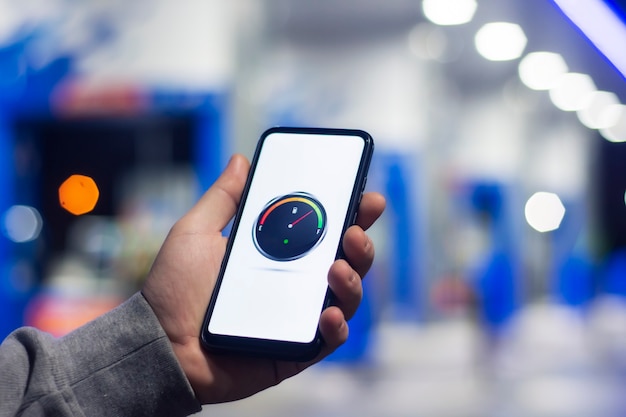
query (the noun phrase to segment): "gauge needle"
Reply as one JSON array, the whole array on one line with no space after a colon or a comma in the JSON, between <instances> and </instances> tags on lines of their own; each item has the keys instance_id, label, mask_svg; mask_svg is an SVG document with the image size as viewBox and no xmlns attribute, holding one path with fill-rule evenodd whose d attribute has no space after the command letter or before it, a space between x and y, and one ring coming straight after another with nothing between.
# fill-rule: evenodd
<instances>
[{"instance_id":1,"label":"gauge needle","mask_svg":"<svg viewBox=\"0 0 626 417\"><path fill-rule=\"evenodd\" d=\"M313 212L312 208L311 210L300 217L294 221L292 223L288 224L288 228L292 228L295 225Z\"/></svg>"}]
</instances>

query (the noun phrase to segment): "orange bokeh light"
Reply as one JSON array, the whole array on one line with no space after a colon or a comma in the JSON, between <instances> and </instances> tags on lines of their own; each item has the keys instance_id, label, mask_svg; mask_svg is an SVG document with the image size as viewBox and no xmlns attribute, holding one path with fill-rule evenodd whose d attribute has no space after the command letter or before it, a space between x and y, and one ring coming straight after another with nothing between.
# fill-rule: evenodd
<instances>
[{"instance_id":1,"label":"orange bokeh light","mask_svg":"<svg viewBox=\"0 0 626 417\"><path fill-rule=\"evenodd\" d=\"M95 181L90 177L76 174L71 176L63 182L59 188L59 199L61 206L69 212L75 215L80 215L85 214L93 210L99 198L99 191Z\"/></svg>"}]
</instances>

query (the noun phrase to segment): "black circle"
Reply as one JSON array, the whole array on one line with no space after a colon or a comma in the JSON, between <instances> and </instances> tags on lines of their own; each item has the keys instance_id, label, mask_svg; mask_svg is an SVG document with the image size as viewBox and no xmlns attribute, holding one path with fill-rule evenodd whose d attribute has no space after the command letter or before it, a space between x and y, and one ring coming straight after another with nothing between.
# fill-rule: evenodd
<instances>
[{"instance_id":1,"label":"black circle","mask_svg":"<svg viewBox=\"0 0 626 417\"><path fill-rule=\"evenodd\" d=\"M326 214L322 205L309 193L297 192L275 198L266 204L255 222L253 233L254 243L260 253L270 259L280 261L288 261L300 258L316 247L325 235L326 227Z\"/></svg>"}]
</instances>

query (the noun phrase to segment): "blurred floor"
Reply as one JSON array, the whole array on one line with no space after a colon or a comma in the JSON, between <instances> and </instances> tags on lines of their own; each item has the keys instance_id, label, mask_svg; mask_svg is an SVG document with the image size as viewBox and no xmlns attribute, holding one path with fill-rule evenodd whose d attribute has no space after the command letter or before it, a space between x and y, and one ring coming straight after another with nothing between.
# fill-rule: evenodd
<instances>
[{"instance_id":1,"label":"blurred floor","mask_svg":"<svg viewBox=\"0 0 626 417\"><path fill-rule=\"evenodd\" d=\"M202 415L213 416L374 416L414 416L418 413L425 415L450 416L475 416L482 415L485 381L477 366L477 335L467 322L455 322L442 325L429 325L422 328L411 325L384 325L379 328L379 342L371 364L359 366L344 366L333 363L325 363L312 368L274 388L248 399L234 403L206 407Z\"/></svg>"},{"instance_id":2,"label":"blurred floor","mask_svg":"<svg viewBox=\"0 0 626 417\"><path fill-rule=\"evenodd\" d=\"M296 415L305 417L324 416L360 417L429 416L446 417L499 416L526 417L621 416L626 408L619 392L625 389L623 373L613 365L605 367L596 322L581 327L576 314L557 306L535 305L517 317L500 344L488 343L471 321L456 319L419 326L410 324L383 324L378 329L378 342L370 364L356 367L327 363L314 367L280 385L251 398L238 402L205 407L201 415L226 417L233 416L275 417Z\"/></svg>"}]
</instances>

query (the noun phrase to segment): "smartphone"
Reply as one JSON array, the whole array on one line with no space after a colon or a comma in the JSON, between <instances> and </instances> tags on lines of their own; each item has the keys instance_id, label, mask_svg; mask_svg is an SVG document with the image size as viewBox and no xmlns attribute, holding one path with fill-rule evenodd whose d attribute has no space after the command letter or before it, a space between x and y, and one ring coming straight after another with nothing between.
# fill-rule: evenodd
<instances>
[{"instance_id":1,"label":"smartphone","mask_svg":"<svg viewBox=\"0 0 626 417\"><path fill-rule=\"evenodd\" d=\"M322 343L318 323L322 310L329 305L332 296L327 284L327 274L332 263L342 256L341 242L344 231L355 222L358 206L366 184L368 170L374 147L373 140L369 134L361 130L277 127L265 131L258 142L249 175L231 231L221 269L208 307L201 334L204 346L211 351L227 352L289 360L310 360L319 353Z\"/></svg>"}]
</instances>

